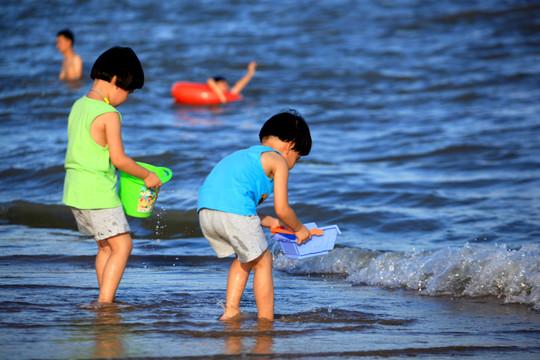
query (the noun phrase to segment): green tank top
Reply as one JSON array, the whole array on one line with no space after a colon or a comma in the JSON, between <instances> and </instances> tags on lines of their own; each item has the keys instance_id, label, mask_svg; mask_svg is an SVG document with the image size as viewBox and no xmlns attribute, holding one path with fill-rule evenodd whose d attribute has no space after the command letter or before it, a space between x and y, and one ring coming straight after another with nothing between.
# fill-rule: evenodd
<instances>
[{"instance_id":1,"label":"green tank top","mask_svg":"<svg viewBox=\"0 0 540 360\"><path fill-rule=\"evenodd\" d=\"M104 147L97 144L91 136L90 127L95 118L105 113L112 112L117 112L121 118L120 114L112 105L83 96L73 104L68 121L68 145L65 160L66 174L64 184L63 201L66 205L81 209L101 209L122 206L116 190L117 177L115 168L111 162L108 146Z\"/></svg>"}]
</instances>

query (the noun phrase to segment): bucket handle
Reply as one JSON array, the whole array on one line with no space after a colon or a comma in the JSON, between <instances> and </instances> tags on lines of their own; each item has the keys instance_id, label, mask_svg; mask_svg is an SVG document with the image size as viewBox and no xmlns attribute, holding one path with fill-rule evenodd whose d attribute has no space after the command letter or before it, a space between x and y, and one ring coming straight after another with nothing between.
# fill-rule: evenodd
<instances>
[{"instance_id":1,"label":"bucket handle","mask_svg":"<svg viewBox=\"0 0 540 360\"><path fill-rule=\"evenodd\" d=\"M168 182L172 177L172 171L170 169L163 167L159 167L161 170L165 172L165 176L162 178L160 178L161 182L164 183Z\"/></svg>"}]
</instances>

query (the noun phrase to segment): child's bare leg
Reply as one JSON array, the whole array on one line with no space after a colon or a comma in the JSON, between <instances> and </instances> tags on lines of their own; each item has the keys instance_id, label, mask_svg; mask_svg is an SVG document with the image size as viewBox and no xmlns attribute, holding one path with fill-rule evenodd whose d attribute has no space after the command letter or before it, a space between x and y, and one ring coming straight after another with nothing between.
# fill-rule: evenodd
<instances>
[{"instance_id":1,"label":"child's bare leg","mask_svg":"<svg viewBox=\"0 0 540 360\"><path fill-rule=\"evenodd\" d=\"M240 312L239 308L242 295L248 280L251 269L250 263L242 263L236 258L231 265L228 276L226 298L226 306L223 314L220 319L225 320L238 316Z\"/></svg>"},{"instance_id":2,"label":"child's bare leg","mask_svg":"<svg viewBox=\"0 0 540 360\"><path fill-rule=\"evenodd\" d=\"M131 237L129 233L125 233L100 241L106 241L110 248L111 252L103 266L103 270L101 276L99 302L114 302L115 294L124 272L125 268L133 246Z\"/></svg>"},{"instance_id":3,"label":"child's bare leg","mask_svg":"<svg viewBox=\"0 0 540 360\"><path fill-rule=\"evenodd\" d=\"M267 249L258 259L254 260L252 268L254 272L253 286L255 299L258 311L258 318L274 321L274 289L272 271L272 266L273 260L270 251Z\"/></svg>"},{"instance_id":4,"label":"child's bare leg","mask_svg":"<svg viewBox=\"0 0 540 360\"><path fill-rule=\"evenodd\" d=\"M95 266L98 283L100 290L101 288L103 273L104 268L112 251L109 245L107 240L97 241L98 248L98 252L96 256L95 262Z\"/></svg>"}]
</instances>

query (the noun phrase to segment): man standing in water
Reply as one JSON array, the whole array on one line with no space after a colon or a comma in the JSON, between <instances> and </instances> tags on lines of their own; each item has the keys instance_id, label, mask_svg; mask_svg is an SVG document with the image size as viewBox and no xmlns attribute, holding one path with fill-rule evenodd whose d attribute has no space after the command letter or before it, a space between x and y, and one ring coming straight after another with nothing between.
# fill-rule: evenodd
<instances>
[{"instance_id":1,"label":"man standing in water","mask_svg":"<svg viewBox=\"0 0 540 360\"><path fill-rule=\"evenodd\" d=\"M64 55L64 59L62 63L62 67L59 76L59 80L66 80L71 81L80 79L82 76L82 71L83 67L81 58L78 54L74 52L73 48L74 42L74 36L72 32L68 29L64 29L57 34L56 44L58 51Z\"/></svg>"}]
</instances>

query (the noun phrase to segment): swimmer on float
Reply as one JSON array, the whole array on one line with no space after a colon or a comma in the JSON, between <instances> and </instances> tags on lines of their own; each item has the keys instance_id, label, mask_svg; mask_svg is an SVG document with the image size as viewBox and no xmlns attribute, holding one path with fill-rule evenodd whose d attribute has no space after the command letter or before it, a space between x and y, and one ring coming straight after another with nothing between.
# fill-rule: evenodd
<instances>
[{"instance_id":1,"label":"swimmer on float","mask_svg":"<svg viewBox=\"0 0 540 360\"><path fill-rule=\"evenodd\" d=\"M254 60L248 64L247 73L241 79L237 81L231 89L229 89L229 85L227 81L224 77L218 76L207 79L207 84L210 88L216 95L222 103L226 103L227 99L225 93L228 92L235 95L240 95L241 92L250 81L254 75L257 64Z\"/></svg>"}]
</instances>

